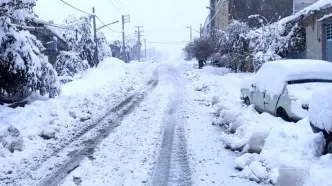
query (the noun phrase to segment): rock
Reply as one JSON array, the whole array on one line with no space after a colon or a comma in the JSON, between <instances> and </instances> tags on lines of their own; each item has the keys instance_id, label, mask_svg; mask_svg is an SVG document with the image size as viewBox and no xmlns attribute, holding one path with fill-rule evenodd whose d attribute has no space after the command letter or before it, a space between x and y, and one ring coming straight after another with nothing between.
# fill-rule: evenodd
<instances>
[{"instance_id":1,"label":"rock","mask_svg":"<svg viewBox=\"0 0 332 186\"><path fill-rule=\"evenodd\" d=\"M47 140L54 138L55 138L55 134L56 132L54 128L50 127L44 129L43 130L40 136L44 139Z\"/></svg>"}]
</instances>

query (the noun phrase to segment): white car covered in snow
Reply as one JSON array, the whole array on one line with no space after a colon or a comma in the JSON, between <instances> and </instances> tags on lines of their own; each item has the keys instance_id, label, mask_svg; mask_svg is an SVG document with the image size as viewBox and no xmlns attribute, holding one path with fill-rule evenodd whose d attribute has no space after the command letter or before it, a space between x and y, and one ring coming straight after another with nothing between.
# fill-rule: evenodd
<instances>
[{"instance_id":1,"label":"white car covered in snow","mask_svg":"<svg viewBox=\"0 0 332 186\"><path fill-rule=\"evenodd\" d=\"M308 105L312 95L313 90L325 86L332 85L332 63L326 61L297 59L299 60L283 60L265 63L255 75L243 81L241 89L241 99L248 105L253 104L258 111L263 112L267 112L273 115L281 117L285 120L290 121L297 121L307 116L308 110Z\"/></svg>"}]
</instances>

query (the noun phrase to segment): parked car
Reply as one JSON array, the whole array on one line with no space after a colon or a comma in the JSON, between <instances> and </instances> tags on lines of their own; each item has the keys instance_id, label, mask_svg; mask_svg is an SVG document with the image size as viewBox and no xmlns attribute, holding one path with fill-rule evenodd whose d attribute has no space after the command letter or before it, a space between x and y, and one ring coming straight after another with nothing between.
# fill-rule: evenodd
<instances>
[{"instance_id":1,"label":"parked car","mask_svg":"<svg viewBox=\"0 0 332 186\"><path fill-rule=\"evenodd\" d=\"M326 140L325 152L330 153L332 153L332 86L328 86L330 87L326 87L315 90L313 94L312 98L309 104L310 105L309 114L308 118L312 129L314 133L318 133L321 132L323 133Z\"/></svg>"},{"instance_id":2,"label":"parked car","mask_svg":"<svg viewBox=\"0 0 332 186\"><path fill-rule=\"evenodd\" d=\"M312 95L313 90L325 86L332 85L332 63L326 61L314 60L307 60L299 59L297 60L283 60L265 63L255 75L243 81L241 89L241 98L247 106L248 105L253 104L258 112L267 112L271 114L282 118L287 121L297 121L307 116L309 107L308 105Z\"/></svg>"}]
</instances>

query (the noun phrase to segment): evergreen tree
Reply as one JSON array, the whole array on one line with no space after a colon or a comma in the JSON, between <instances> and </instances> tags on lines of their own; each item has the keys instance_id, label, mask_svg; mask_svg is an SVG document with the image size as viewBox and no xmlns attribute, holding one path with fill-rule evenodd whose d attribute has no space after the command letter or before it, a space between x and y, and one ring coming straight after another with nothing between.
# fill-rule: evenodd
<instances>
[{"instance_id":1,"label":"evergreen tree","mask_svg":"<svg viewBox=\"0 0 332 186\"><path fill-rule=\"evenodd\" d=\"M70 15L64 22L66 24L72 24L72 25L68 27L72 29L64 31L63 34L64 37L69 44L70 50L78 53L82 60L87 60L91 68L92 67L97 66L97 62L94 60L95 50L95 43L93 40L90 21L90 17L82 17L78 20L74 15ZM73 31L71 30L76 30L78 32ZM77 35L77 40L76 37L76 33Z\"/></svg>"},{"instance_id":2,"label":"evergreen tree","mask_svg":"<svg viewBox=\"0 0 332 186\"><path fill-rule=\"evenodd\" d=\"M0 3L0 14L0 93L1 97L9 99L11 96L18 95L23 96L26 92L37 91L42 95L49 93L50 98L59 94L60 90L56 72L48 62L47 58L40 52L45 49L36 38L27 31L21 28L20 29L13 25L12 22L14 20L16 24L23 24L26 18L33 17L33 13L32 9L35 4L34 0L25 1L23 0L7 0Z\"/></svg>"}]
</instances>

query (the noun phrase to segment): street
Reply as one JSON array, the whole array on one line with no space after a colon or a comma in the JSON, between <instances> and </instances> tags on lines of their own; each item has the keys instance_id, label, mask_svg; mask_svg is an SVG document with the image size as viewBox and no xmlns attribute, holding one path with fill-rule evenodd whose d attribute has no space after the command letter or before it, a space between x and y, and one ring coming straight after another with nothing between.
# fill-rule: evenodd
<instances>
[{"instance_id":1,"label":"street","mask_svg":"<svg viewBox=\"0 0 332 186\"><path fill-rule=\"evenodd\" d=\"M106 115L94 119L95 123L87 127L71 140L60 147L54 147L51 154L35 162L15 170L13 174L0 178L6 181L8 185L34 185L43 186L62 185L66 186L85 185L191 185L257 185L253 182L234 177L235 169L234 159L236 154L225 149L221 137L222 127L212 125L213 118L209 112L209 108L195 101L197 94L194 89L195 81L186 75L186 71L193 68L194 63L183 63L179 61L171 61L156 65L155 69L151 74L151 78L140 88L121 102L117 106L109 105Z\"/></svg>"}]
</instances>

